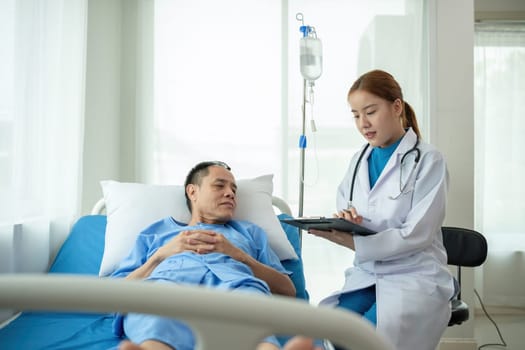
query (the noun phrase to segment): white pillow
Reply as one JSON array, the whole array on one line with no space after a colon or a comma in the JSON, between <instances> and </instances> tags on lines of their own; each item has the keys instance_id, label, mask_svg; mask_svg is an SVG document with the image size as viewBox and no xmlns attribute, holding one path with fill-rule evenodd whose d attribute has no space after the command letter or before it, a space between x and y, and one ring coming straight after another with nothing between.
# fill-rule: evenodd
<instances>
[{"instance_id":1,"label":"white pillow","mask_svg":"<svg viewBox=\"0 0 525 350\"><path fill-rule=\"evenodd\" d=\"M186 204L183 186L155 185L150 185L135 183L123 183L111 180L105 180L101 182L106 209L107 221L104 251L99 276L106 276L112 273L116 268L118 264L131 250L139 233L149 225L165 217L172 216L175 220L186 223L190 220L191 216ZM256 178L237 180L237 206L234 219L249 221L256 224L265 230L268 235L269 243L281 260L298 258L282 227L272 207L273 175L265 175Z\"/></svg>"}]
</instances>

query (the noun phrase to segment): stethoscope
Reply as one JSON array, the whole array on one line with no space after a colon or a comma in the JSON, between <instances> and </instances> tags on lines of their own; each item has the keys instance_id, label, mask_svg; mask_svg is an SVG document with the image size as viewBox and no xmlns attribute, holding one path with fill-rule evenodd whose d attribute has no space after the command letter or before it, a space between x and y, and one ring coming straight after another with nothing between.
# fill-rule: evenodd
<instances>
[{"instance_id":1,"label":"stethoscope","mask_svg":"<svg viewBox=\"0 0 525 350\"><path fill-rule=\"evenodd\" d=\"M389 198L394 200L399 198L402 195L411 192L412 189L406 189L412 177L416 167L420 159L421 153L420 149L418 148L419 144L419 137L417 137L414 146L406 152L403 155L401 159L400 175L399 184L400 193L395 196L389 196ZM356 177L359 168L363 157L367 150L370 145L371 144L367 144L359 156L356 164L354 170L351 183L350 194L348 202L347 209L353 208L353 195ZM415 152L414 163L408 176L407 180L403 186L402 179L402 174L403 164L408 155Z\"/></svg>"}]
</instances>

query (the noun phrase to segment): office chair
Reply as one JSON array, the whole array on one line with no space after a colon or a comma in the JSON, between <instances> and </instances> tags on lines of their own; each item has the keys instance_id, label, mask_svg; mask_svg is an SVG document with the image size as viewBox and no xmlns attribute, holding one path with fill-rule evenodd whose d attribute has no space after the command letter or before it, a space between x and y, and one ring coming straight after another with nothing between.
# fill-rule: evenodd
<instances>
[{"instance_id":1,"label":"office chair","mask_svg":"<svg viewBox=\"0 0 525 350\"><path fill-rule=\"evenodd\" d=\"M451 301L451 305L452 311L450 320L448 326L459 325L469 319L469 307L461 298L461 266L472 267L481 266L487 258L487 242L484 236L480 233L476 231L468 229L455 227L442 227L443 241L448 257L448 264L457 266L457 280L459 287L457 295Z\"/></svg>"}]
</instances>

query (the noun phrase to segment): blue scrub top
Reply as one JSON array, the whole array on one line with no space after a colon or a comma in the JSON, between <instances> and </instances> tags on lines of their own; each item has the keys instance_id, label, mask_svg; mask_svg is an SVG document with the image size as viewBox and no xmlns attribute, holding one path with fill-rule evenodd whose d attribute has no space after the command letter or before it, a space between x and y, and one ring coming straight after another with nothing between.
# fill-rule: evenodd
<instances>
[{"instance_id":1,"label":"blue scrub top","mask_svg":"<svg viewBox=\"0 0 525 350\"><path fill-rule=\"evenodd\" d=\"M285 270L276 254L269 246L266 233L257 225L244 221L230 221L225 224L199 224L191 226L175 221L172 217L168 217L153 224L140 233L132 250L128 256L122 260L112 277L124 277L145 263L158 249L183 231L200 229L211 230L222 234L233 244L260 262L269 266L282 273L291 273ZM248 266L222 253L199 254L192 252L182 252L169 257L159 264L147 279L152 280L162 279L180 283L193 284L208 284L204 279L206 274L210 272L219 280L213 282L213 286L222 289L233 289L237 283L245 283L247 278L256 283L262 283L269 289L265 282L255 277Z\"/></svg>"}]
</instances>

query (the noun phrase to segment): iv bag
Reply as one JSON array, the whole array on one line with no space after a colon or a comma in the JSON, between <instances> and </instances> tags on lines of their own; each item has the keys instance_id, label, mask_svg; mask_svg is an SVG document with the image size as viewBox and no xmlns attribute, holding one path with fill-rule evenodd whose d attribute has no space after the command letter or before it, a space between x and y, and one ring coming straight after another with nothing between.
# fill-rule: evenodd
<instances>
[{"instance_id":1,"label":"iv bag","mask_svg":"<svg viewBox=\"0 0 525 350\"><path fill-rule=\"evenodd\" d=\"M308 36L300 38L300 70L302 75L305 80L313 81L320 77L322 73L322 45L320 39L313 37Z\"/></svg>"}]
</instances>

